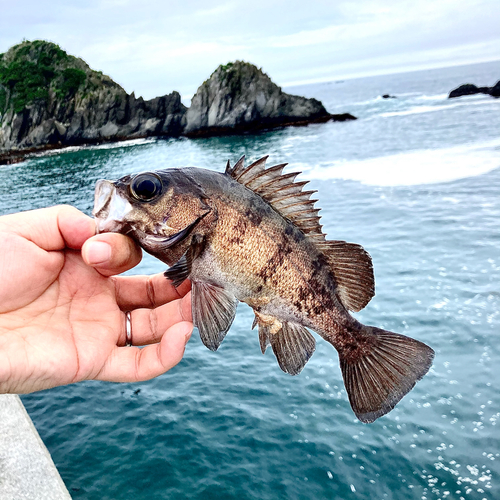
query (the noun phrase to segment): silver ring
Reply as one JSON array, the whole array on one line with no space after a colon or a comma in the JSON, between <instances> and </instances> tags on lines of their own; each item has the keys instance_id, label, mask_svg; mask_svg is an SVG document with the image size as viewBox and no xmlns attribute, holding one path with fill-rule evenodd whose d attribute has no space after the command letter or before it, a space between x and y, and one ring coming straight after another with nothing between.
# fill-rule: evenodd
<instances>
[{"instance_id":1,"label":"silver ring","mask_svg":"<svg viewBox=\"0 0 500 500\"><path fill-rule=\"evenodd\" d=\"M126 312L126 346L130 347L131 345L132 347L132 333L131 318L131 314L130 312Z\"/></svg>"}]
</instances>

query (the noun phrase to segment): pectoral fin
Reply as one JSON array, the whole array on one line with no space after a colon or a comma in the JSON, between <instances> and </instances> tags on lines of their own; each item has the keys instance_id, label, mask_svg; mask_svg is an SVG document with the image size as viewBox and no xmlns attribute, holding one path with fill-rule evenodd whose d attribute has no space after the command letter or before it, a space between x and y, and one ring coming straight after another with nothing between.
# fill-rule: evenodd
<instances>
[{"instance_id":1,"label":"pectoral fin","mask_svg":"<svg viewBox=\"0 0 500 500\"><path fill-rule=\"evenodd\" d=\"M219 347L230 327L235 317L238 300L223 288L215 285L202 282L192 281L192 312L194 325L198 328L202 342L212 351L216 351Z\"/></svg>"},{"instance_id":2,"label":"pectoral fin","mask_svg":"<svg viewBox=\"0 0 500 500\"><path fill-rule=\"evenodd\" d=\"M173 285L177 288L181 284L188 278L191 273L193 260L198 257L203 249L204 245L203 237L199 235L195 235L190 246L183 256L172 266L168 270L164 272L164 276L172 281Z\"/></svg>"},{"instance_id":3,"label":"pectoral fin","mask_svg":"<svg viewBox=\"0 0 500 500\"><path fill-rule=\"evenodd\" d=\"M177 263L164 272L164 276L171 281L176 288L182 284L189 276L191 272L192 266L192 252L187 251L177 262Z\"/></svg>"}]
</instances>

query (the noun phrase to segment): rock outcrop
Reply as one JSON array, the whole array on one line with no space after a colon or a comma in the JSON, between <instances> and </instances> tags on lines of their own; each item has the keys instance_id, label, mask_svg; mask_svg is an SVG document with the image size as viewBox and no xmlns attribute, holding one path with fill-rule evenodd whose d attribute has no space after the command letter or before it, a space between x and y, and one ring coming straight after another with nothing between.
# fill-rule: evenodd
<instances>
[{"instance_id":1,"label":"rock outcrop","mask_svg":"<svg viewBox=\"0 0 500 500\"><path fill-rule=\"evenodd\" d=\"M453 98L467 95L471 95L481 93L490 95L496 98L500 97L500 80L492 87L478 87L473 84L464 84L453 90L449 94L448 98Z\"/></svg>"},{"instance_id":2,"label":"rock outcrop","mask_svg":"<svg viewBox=\"0 0 500 500\"><path fill-rule=\"evenodd\" d=\"M346 113L342 115L330 115L320 101L284 93L268 76L255 66L245 62L237 61L219 67L198 89L186 114L186 127L183 135L192 136L218 135L259 130L280 126L297 125L334 120L343 121L356 118Z\"/></svg>"},{"instance_id":3,"label":"rock outcrop","mask_svg":"<svg viewBox=\"0 0 500 500\"><path fill-rule=\"evenodd\" d=\"M91 69L83 60L69 55L53 43L41 41L21 43L0 56L0 150L22 150L60 144L67 145L161 135L175 136L181 134L185 124L186 107L181 103L180 95L176 92L147 101L129 94L109 77Z\"/></svg>"},{"instance_id":4,"label":"rock outcrop","mask_svg":"<svg viewBox=\"0 0 500 500\"><path fill-rule=\"evenodd\" d=\"M254 65L239 61L219 67L199 88L188 111L177 92L146 101L132 94L127 94L123 88L101 72L92 70L83 60L69 55L54 43L39 40L18 44L0 56L0 164L19 161L28 153L51 148L155 136L174 137L184 135L190 137L242 133L282 126L304 125L332 120L343 121L357 119L348 113L336 115L329 114L320 101L284 93L270 78Z\"/></svg>"}]
</instances>

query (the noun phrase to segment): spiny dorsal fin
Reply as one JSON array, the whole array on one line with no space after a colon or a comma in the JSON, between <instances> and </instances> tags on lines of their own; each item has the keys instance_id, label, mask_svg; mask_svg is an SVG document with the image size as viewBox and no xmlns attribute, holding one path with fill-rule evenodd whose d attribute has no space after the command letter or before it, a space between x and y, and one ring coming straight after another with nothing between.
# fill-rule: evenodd
<instances>
[{"instance_id":1,"label":"spiny dorsal fin","mask_svg":"<svg viewBox=\"0 0 500 500\"><path fill-rule=\"evenodd\" d=\"M357 312L364 308L375 294L375 286L371 256L359 244L348 243L344 241L325 241L317 243L317 247L326 257L337 282L338 286L339 297L346 308L352 311Z\"/></svg>"},{"instance_id":2,"label":"spiny dorsal fin","mask_svg":"<svg viewBox=\"0 0 500 500\"><path fill-rule=\"evenodd\" d=\"M299 172L283 174L283 169L287 164L276 165L266 169L265 164L268 156L261 158L247 167L244 166L244 156L243 155L232 168L228 162L225 173L259 195L284 217L288 219L314 242L326 241L319 222L318 209L314 209L314 203L318 200L311 200L310 196L317 191L302 191L308 181L295 182L295 178L299 175Z\"/></svg>"},{"instance_id":3,"label":"spiny dorsal fin","mask_svg":"<svg viewBox=\"0 0 500 500\"><path fill-rule=\"evenodd\" d=\"M226 168L226 174L259 195L284 217L290 221L307 236L310 241L326 256L338 285L340 298L345 307L356 312L364 308L374 295L374 281L372 263L370 255L359 245L338 241L327 241L323 232L318 213L319 209L314 208L315 200L309 198L317 191L303 191L304 187L309 181L294 181L299 172L283 174L284 164L273 166L266 169L265 164L268 157L263 157L247 167L244 166L244 157L243 155L231 169L229 162Z\"/></svg>"}]
</instances>

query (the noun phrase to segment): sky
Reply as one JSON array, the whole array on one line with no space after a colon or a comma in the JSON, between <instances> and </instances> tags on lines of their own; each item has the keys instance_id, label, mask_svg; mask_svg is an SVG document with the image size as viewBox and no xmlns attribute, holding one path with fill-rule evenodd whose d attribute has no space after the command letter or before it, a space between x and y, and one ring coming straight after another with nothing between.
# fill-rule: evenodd
<instances>
[{"instance_id":1,"label":"sky","mask_svg":"<svg viewBox=\"0 0 500 500\"><path fill-rule=\"evenodd\" d=\"M83 58L91 67L110 76L128 92L148 99L177 90L187 102L202 82L221 64L243 59L260 67L280 86L327 81L363 76L496 60L500 59L500 0L255 0L212 1L208 0L20 0L0 0L0 54L23 40L45 39L55 42L70 54Z\"/></svg>"}]
</instances>

